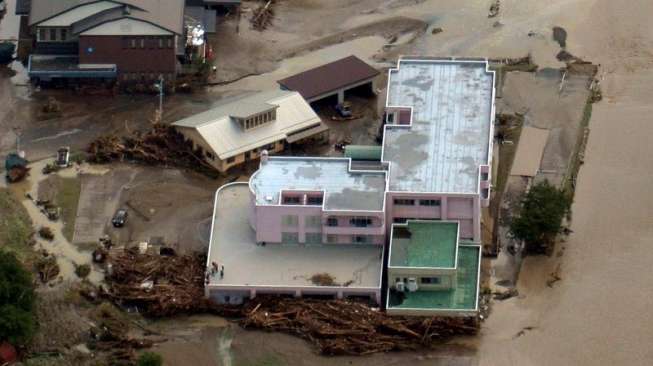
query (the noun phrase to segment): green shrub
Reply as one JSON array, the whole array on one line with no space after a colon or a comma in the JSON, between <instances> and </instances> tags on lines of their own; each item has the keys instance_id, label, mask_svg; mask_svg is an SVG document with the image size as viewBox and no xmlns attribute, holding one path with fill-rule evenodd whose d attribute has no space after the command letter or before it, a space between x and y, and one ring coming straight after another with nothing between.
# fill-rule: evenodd
<instances>
[{"instance_id":1,"label":"green shrub","mask_svg":"<svg viewBox=\"0 0 653 366\"><path fill-rule=\"evenodd\" d=\"M533 186L522 200L519 215L510 223L510 233L513 238L524 242L525 248L527 254L544 254L552 251L556 236L562 231L562 221L569 211L571 203L569 196L562 190L555 187L546 180Z\"/></svg>"},{"instance_id":2,"label":"green shrub","mask_svg":"<svg viewBox=\"0 0 653 366\"><path fill-rule=\"evenodd\" d=\"M156 353L150 352L146 352L142 354L138 358L137 362L137 366L160 366L164 363L163 362L162 356Z\"/></svg>"},{"instance_id":3,"label":"green shrub","mask_svg":"<svg viewBox=\"0 0 653 366\"><path fill-rule=\"evenodd\" d=\"M19 345L27 343L33 336L36 328L36 324L34 310L35 294L30 273L23 267L14 254L0 249L0 342L6 340L11 343Z\"/></svg>"}]
</instances>

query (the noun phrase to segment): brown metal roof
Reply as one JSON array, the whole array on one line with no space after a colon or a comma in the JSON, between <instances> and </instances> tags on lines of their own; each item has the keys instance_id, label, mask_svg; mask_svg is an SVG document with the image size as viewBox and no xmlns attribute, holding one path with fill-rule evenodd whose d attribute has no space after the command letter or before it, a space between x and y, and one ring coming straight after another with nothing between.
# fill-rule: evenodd
<instances>
[{"instance_id":1,"label":"brown metal roof","mask_svg":"<svg viewBox=\"0 0 653 366\"><path fill-rule=\"evenodd\" d=\"M360 82L378 75L379 71L369 65L353 55L289 77L278 81L280 85L289 90L298 91L304 98L308 100L320 95L335 91L344 87Z\"/></svg>"}]
</instances>

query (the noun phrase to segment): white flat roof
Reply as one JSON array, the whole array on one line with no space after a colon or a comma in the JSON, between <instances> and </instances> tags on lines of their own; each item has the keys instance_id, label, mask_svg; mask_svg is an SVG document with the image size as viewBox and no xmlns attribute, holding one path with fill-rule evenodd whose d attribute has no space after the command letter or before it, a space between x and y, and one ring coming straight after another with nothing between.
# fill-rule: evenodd
<instances>
[{"instance_id":1,"label":"white flat roof","mask_svg":"<svg viewBox=\"0 0 653 366\"><path fill-rule=\"evenodd\" d=\"M324 209L331 210L382 211L386 184L386 173L382 171L354 171L350 169L350 158L323 158L269 157L267 162L261 164L259 170L250 178L250 187L255 194L257 205L276 205L280 203L280 194L282 190L298 190L325 191Z\"/></svg>"},{"instance_id":2,"label":"white flat roof","mask_svg":"<svg viewBox=\"0 0 653 366\"><path fill-rule=\"evenodd\" d=\"M432 59L400 59L397 68L389 72L387 107L412 107L412 124L408 126L386 125L382 160L390 162L389 175L389 191L433 192L444 193L478 193L479 166L489 164L494 104L494 71L488 71L486 61L443 60Z\"/></svg>"},{"instance_id":3,"label":"white flat roof","mask_svg":"<svg viewBox=\"0 0 653 366\"><path fill-rule=\"evenodd\" d=\"M257 246L254 230L249 226L248 215L250 208L250 198L249 189L246 183L235 183L221 188L217 193L214 212L208 263L215 262L220 266L224 266L224 277L220 278L217 274L210 277L210 285L235 286L262 286L279 288L284 287L315 287L310 278L315 274L326 273L330 274L337 284L351 288L379 288L382 268L382 246L362 245L349 246L339 245L289 245L269 244L265 246Z\"/></svg>"},{"instance_id":4,"label":"white flat roof","mask_svg":"<svg viewBox=\"0 0 653 366\"><path fill-rule=\"evenodd\" d=\"M225 159L256 148L278 141L286 139L292 133L312 126L316 126L322 121L298 92L275 90L252 94L228 100L209 110L178 121L172 124L177 127L196 129L202 137L220 159ZM245 130L231 117L250 115L273 109L276 109L276 120L249 130Z\"/></svg>"}]
</instances>

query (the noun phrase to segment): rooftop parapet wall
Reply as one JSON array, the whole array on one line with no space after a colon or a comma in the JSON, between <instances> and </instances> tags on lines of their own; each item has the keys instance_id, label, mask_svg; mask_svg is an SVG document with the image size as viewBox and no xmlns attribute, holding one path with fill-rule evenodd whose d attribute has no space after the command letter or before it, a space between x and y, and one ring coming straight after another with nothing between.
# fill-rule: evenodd
<instances>
[{"instance_id":1,"label":"rooftop parapet wall","mask_svg":"<svg viewBox=\"0 0 653 366\"><path fill-rule=\"evenodd\" d=\"M402 191L444 193L481 193L481 181L480 166L491 164L491 157L494 114L494 72L488 70L488 64L486 60L401 58L396 69L389 70L388 91L386 106L387 111L411 110L410 124L406 125L400 121L399 113L391 118L393 124L385 125L382 161L389 162L389 191Z\"/></svg>"}]
</instances>

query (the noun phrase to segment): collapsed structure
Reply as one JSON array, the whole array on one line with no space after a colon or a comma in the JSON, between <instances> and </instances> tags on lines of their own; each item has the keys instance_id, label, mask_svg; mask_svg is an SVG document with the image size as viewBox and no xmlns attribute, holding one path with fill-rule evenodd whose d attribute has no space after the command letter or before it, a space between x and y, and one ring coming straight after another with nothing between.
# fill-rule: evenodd
<instances>
[{"instance_id":1,"label":"collapsed structure","mask_svg":"<svg viewBox=\"0 0 653 366\"><path fill-rule=\"evenodd\" d=\"M494 112L494 72L489 71L487 60L402 58L389 74L382 153L378 166L360 165L348 158L269 157L263 152L260 168L247 183L234 183L221 187L216 193L205 288L206 295L221 302L238 302L262 293L337 296L367 296L386 306L389 314L446 315L471 315L478 311L478 288L480 268L481 207L489 204L490 174ZM385 258L389 284L384 292L381 287Z\"/></svg>"}]
</instances>

